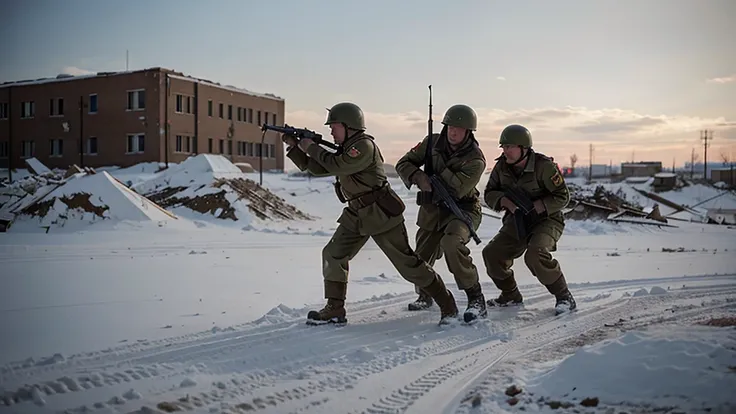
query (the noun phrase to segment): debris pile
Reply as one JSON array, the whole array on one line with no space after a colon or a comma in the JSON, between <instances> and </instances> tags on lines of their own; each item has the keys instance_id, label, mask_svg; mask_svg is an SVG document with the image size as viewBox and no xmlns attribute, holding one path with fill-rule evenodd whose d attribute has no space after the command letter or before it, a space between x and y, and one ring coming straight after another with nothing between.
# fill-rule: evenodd
<instances>
[{"instance_id":1,"label":"debris pile","mask_svg":"<svg viewBox=\"0 0 736 414\"><path fill-rule=\"evenodd\" d=\"M568 184L571 194L570 204L564 214L566 218L574 220L604 220L642 224L650 224L660 226L669 226L667 219L661 214L658 204L654 204L650 211L646 212L641 205L634 201L628 201L625 192L620 188L616 191L611 191L600 185L596 186L592 191L573 184Z\"/></svg>"},{"instance_id":2,"label":"debris pile","mask_svg":"<svg viewBox=\"0 0 736 414\"><path fill-rule=\"evenodd\" d=\"M92 173L87 172L77 173L59 182L44 186L43 190L27 196L14 206L12 212L14 216L10 230L31 230L41 228L48 232L52 229L66 228L75 230L88 225L104 221L114 222L127 221L152 221L163 222L177 218L176 217L142 196L132 191L123 184L106 172Z\"/></svg>"},{"instance_id":3,"label":"debris pile","mask_svg":"<svg viewBox=\"0 0 736 414\"><path fill-rule=\"evenodd\" d=\"M211 216L218 219L230 220L247 225L254 218L262 220L312 220L313 218L254 181L246 178L242 171L223 156L210 154L201 154L190 158L180 164L167 170L162 171L153 177L132 187L136 191L163 207L183 215L194 212Z\"/></svg>"}]
</instances>

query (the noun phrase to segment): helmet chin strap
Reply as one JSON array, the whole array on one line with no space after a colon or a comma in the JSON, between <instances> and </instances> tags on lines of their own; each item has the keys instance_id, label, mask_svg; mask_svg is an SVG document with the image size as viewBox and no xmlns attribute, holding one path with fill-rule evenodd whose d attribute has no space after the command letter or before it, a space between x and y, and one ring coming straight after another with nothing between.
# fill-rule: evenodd
<instances>
[{"instance_id":1,"label":"helmet chin strap","mask_svg":"<svg viewBox=\"0 0 736 414\"><path fill-rule=\"evenodd\" d=\"M528 148L521 147L522 149L522 156L516 161L512 163L509 163L509 165L514 166L521 162L528 157L529 153L530 153L530 149Z\"/></svg>"}]
</instances>

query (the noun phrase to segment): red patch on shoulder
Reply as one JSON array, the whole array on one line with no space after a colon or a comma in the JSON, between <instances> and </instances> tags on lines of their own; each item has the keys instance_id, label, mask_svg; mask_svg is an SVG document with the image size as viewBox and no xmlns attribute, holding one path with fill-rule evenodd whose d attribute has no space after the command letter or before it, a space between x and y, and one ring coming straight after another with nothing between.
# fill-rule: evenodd
<instances>
[{"instance_id":1,"label":"red patch on shoulder","mask_svg":"<svg viewBox=\"0 0 736 414\"><path fill-rule=\"evenodd\" d=\"M419 142L410 150L415 151L421 146L422 142L421 140L420 142Z\"/></svg>"},{"instance_id":2,"label":"red patch on shoulder","mask_svg":"<svg viewBox=\"0 0 736 414\"><path fill-rule=\"evenodd\" d=\"M354 146L352 146L346 153L347 155L353 158L359 157L358 156L362 153Z\"/></svg>"}]
</instances>

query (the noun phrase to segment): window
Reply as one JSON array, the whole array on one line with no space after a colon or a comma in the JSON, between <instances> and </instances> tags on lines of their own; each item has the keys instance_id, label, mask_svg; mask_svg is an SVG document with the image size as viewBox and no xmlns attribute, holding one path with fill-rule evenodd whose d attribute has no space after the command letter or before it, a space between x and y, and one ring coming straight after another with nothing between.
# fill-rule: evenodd
<instances>
[{"instance_id":1,"label":"window","mask_svg":"<svg viewBox=\"0 0 736 414\"><path fill-rule=\"evenodd\" d=\"M50 100L49 115L53 117L58 116L64 116L64 98L51 98Z\"/></svg>"},{"instance_id":2,"label":"window","mask_svg":"<svg viewBox=\"0 0 736 414\"><path fill-rule=\"evenodd\" d=\"M175 98L176 100L175 108L175 112L180 113L184 112L183 111L183 96L177 93Z\"/></svg>"},{"instance_id":3,"label":"window","mask_svg":"<svg viewBox=\"0 0 736 414\"><path fill-rule=\"evenodd\" d=\"M89 137L87 140L86 151L86 155L96 155L98 154L98 150L97 137Z\"/></svg>"},{"instance_id":4,"label":"window","mask_svg":"<svg viewBox=\"0 0 736 414\"><path fill-rule=\"evenodd\" d=\"M0 120L8 119L9 117L9 103L0 103Z\"/></svg>"},{"instance_id":5,"label":"window","mask_svg":"<svg viewBox=\"0 0 736 414\"><path fill-rule=\"evenodd\" d=\"M9 154L9 145L8 141L3 141L1 142L0 143L0 158L8 158Z\"/></svg>"},{"instance_id":6,"label":"window","mask_svg":"<svg viewBox=\"0 0 736 414\"><path fill-rule=\"evenodd\" d=\"M261 126L261 111L259 111L261 110L257 111L257 125L260 126Z\"/></svg>"},{"instance_id":7,"label":"window","mask_svg":"<svg viewBox=\"0 0 736 414\"><path fill-rule=\"evenodd\" d=\"M213 102L212 100L208 100L208 116L211 117L213 116Z\"/></svg>"},{"instance_id":8,"label":"window","mask_svg":"<svg viewBox=\"0 0 736 414\"><path fill-rule=\"evenodd\" d=\"M252 157L254 154L254 144L251 142L247 142L246 145L246 156L248 156Z\"/></svg>"},{"instance_id":9,"label":"window","mask_svg":"<svg viewBox=\"0 0 736 414\"><path fill-rule=\"evenodd\" d=\"M96 114L98 111L98 95L96 94L90 94L89 97L89 114Z\"/></svg>"},{"instance_id":10,"label":"window","mask_svg":"<svg viewBox=\"0 0 736 414\"><path fill-rule=\"evenodd\" d=\"M233 107L232 105L228 105L228 113L227 118L228 120L232 120L233 118Z\"/></svg>"},{"instance_id":11,"label":"window","mask_svg":"<svg viewBox=\"0 0 736 414\"><path fill-rule=\"evenodd\" d=\"M185 150L188 154L190 152L191 148L191 138L190 136L186 136L185 143Z\"/></svg>"},{"instance_id":12,"label":"window","mask_svg":"<svg viewBox=\"0 0 736 414\"><path fill-rule=\"evenodd\" d=\"M180 135L176 135L175 148L175 152L183 152L183 137Z\"/></svg>"},{"instance_id":13,"label":"window","mask_svg":"<svg viewBox=\"0 0 736 414\"><path fill-rule=\"evenodd\" d=\"M145 103L145 98L146 98L144 89L137 90L132 90L127 92L128 97L127 102L127 110L132 111L139 110L143 110L146 108Z\"/></svg>"},{"instance_id":14,"label":"window","mask_svg":"<svg viewBox=\"0 0 736 414\"><path fill-rule=\"evenodd\" d=\"M24 158L29 158L34 157L35 153L35 142L33 141L22 141L21 144L21 157Z\"/></svg>"},{"instance_id":15,"label":"window","mask_svg":"<svg viewBox=\"0 0 736 414\"><path fill-rule=\"evenodd\" d=\"M127 154L134 154L143 153L145 148L144 144L145 138L145 134L127 134Z\"/></svg>"},{"instance_id":16,"label":"window","mask_svg":"<svg viewBox=\"0 0 736 414\"><path fill-rule=\"evenodd\" d=\"M223 118L224 116L224 107L223 103L219 103L219 118Z\"/></svg>"},{"instance_id":17,"label":"window","mask_svg":"<svg viewBox=\"0 0 736 414\"><path fill-rule=\"evenodd\" d=\"M49 141L50 157L61 157L63 154L63 143L62 139L50 139Z\"/></svg>"},{"instance_id":18,"label":"window","mask_svg":"<svg viewBox=\"0 0 736 414\"><path fill-rule=\"evenodd\" d=\"M242 122L243 114L243 109L242 107L238 107L237 110L237 120L238 122Z\"/></svg>"},{"instance_id":19,"label":"window","mask_svg":"<svg viewBox=\"0 0 736 414\"><path fill-rule=\"evenodd\" d=\"M208 153L213 153L213 138L208 138Z\"/></svg>"},{"instance_id":20,"label":"window","mask_svg":"<svg viewBox=\"0 0 736 414\"><path fill-rule=\"evenodd\" d=\"M253 109L251 108L249 109L248 110L248 121L249 123L253 123Z\"/></svg>"},{"instance_id":21,"label":"window","mask_svg":"<svg viewBox=\"0 0 736 414\"><path fill-rule=\"evenodd\" d=\"M232 140L228 140L228 150L227 154L230 155L232 155L232 147L233 149L232 142L233 142Z\"/></svg>"},{"instance_id":22,"label":"window","mask_svg":"<svg viewBox=\"0 0 736 414\"><path fill-rule=\"evenodd\" d=\"M180 94L176 94L175 113L192 114L194 107L193 102L193 97Z\"/></svg>"},{"instance_id":23,"label":"window","mask_svg":"<svg viewBox=\"0 0 736 414\"><path fill-rule=\"evenodd\" d=\"M269 146L269 150L270 158L276 159L276 148L275 144L268 144Z\"/></svg>"},{"instance_id":24,"label":"window","mask_svg":"<svg viewBox=\"0 0 736 414\"><path fill-rule=\"evenodd\" d=\"M278 125L277 122L277 115L274 113L272 117L272 124L274 125Z\"/></svg>"},{"instance_id":25,"label":"window","mask_svg":"<svg viewBox=\"0 0 736 414\"><path fill-rule=\"evenodd\" d=\"M269 114L268 112L264 112L264 124L268 124L269 118Z\"/></svg>"},{"instance_id":26,"label":"window","mask_svg":"<svg viewBox=\"0 0 736 414\"><path fill-rule=\"evenodd\" d=\"M196 137L191 137L192 139L192 145L191 152L196 153L194 154L198 153L198 148L197 137L195 136Z\"/></svg>"},{"instance_id":27,"label":"window","mask_svg":"<svg viewBox=\"0 0 736 414\"><path fill-rule=\"evenodd\" d=\"M219 152L220 154L224 154L224 141L225 140L221 139L219 141Z\"/></svg>"},{"instance_id":28,"label":"window","mask_svg":"<svg viewBox=\"0 0 736 414\"><path fill-rule=\"evenodd\" d=\"M27 101L25 102L21 102L21 118L33 118L35 115L35 102L33 101Z\"/></svg>"}]
</instances>

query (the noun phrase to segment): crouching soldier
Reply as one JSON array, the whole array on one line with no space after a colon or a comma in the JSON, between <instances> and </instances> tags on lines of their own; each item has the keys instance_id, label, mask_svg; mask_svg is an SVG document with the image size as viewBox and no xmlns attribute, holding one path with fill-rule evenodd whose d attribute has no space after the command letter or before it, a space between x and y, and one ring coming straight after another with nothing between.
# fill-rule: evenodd
<instances>
[{"instance_id":1,"label":"crouching soldier","mask_svg":"<svg viewBox=\"0 0 736 414\"><path fill-rule=\"evenodd\" d=\"M477 127L477 115L471 107L458 104L447 109L442 122L443 128L439 134L433 134L431 153L432 171L442 180L460 208L469 215L476 231L480 225L482 217L479 192L476 188L486 168L485 158L473 134ZM433 266L440 253L444 254L446 263L459 288L467 293L468 303L463 319L468 322L487 315L485 299L482 292L477 268L474 264L467 244L470 239L470 232L467 225L443 205L428 203L420 206L417 219L416 250L420 257ZM423 191L432 191L429 176L419 168L425 164L428 141L427 137L404 155L396 164L396 169L408 189L414 183ZM419 298L408 306L409 310L426 309L432 305L432 298L428 292L416 287Z\"/></svg>"},{"instance_id":2,"label":"crouching soldier","mask_svg":"<svg viewBox=\"0 0 736 414\"><path fill-rule=\"evenodd\" d=\"M346 206L337 221L339 225L331 239L322 251L322 264L326 304L320 311L309 311L307 324L347 323L345 304L350 260L357 254L371 237L404 279L422 288L438 303L441 312L440 325L456 317L458 312L455 300L441 279L427 263L420 258L410 246L403 213L405 209L404 203L391 187L384 172L383 158L372 136L365 133L364 113L353 103L338 103L330 109L325 124L330 126L332 136L340 149L335 153L325 150L311 140L285 135L281 138L288 146L287 155L301 171L307 171L315 176L336 176L335 189L338 197Z\"/></svg>"},{"instance_id":3,"label":"crouching soldier","mask_svg":"<svg viewBox=\"0 0 736 414\"><path fill-rule=\"evenodd\" d=\"M498 298L489 300L488 306L504 306L523 303L523 298L518 288L511 268L514 260L523 255L525 263L532 273L556 299L556 314L562 313L577 308L557 260L551 257L564 230L564 220L561 211L569 202L569 191L563 178L552 159L532 150L532 136L528 129L519 125L509 125L500 134L500 146L503 150L490 175L484 193L484 199L489 207L497 211L506 210L502 228L483 250L483 257L488 274L501 292Z\"/></svg>"}]
</instances>

